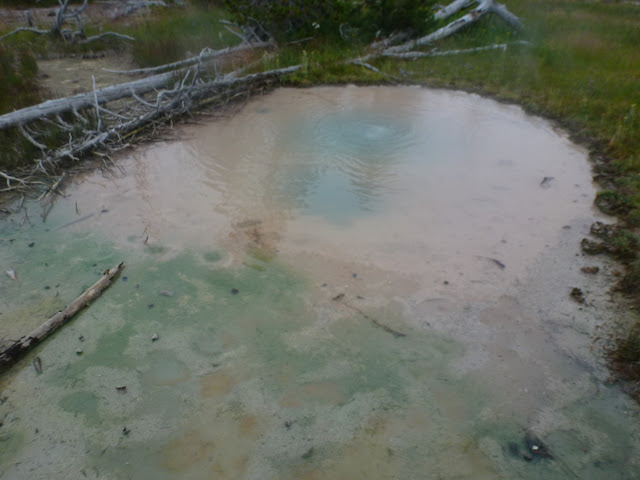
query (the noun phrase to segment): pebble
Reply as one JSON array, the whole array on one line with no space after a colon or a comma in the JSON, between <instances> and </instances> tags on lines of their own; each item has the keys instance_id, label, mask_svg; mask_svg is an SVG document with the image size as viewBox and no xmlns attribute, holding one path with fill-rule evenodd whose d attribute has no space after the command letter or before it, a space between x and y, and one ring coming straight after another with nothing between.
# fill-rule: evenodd
<instances>
[{"instance_id":1,"label":"pebble","mask_svg":"<svg viewBox=\"0 0 640 480\"><path fill-rule=\"evenodd\" d=\"M154 333L151 338L152 341L154 342L159 339L159 335L156 333Z\"/></svg>"},{"instance_id":2,"label":"pebble","mask_svg":"<svg viewBox=\"0 0 640 480\"><path fill-rule=\"evenodd\" d=\"M75 353L77 354L75 355L81 355L83 352L83 350L79 348L78 348Z\"/></svg>"}]
</instances>

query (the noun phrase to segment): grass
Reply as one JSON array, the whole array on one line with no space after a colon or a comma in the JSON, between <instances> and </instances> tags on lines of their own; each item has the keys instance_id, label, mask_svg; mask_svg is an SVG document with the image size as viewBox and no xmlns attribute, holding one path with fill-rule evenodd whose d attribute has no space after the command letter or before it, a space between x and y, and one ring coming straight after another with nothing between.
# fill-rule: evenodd
<instances>
[{"instance_id":1,"label":"grass","mask_svg":"<svg viewBox=\"0 0 640 480\"><path fill-rule=\"evenodd\" d=\"M173 9L157 11L155 15L146 18L134 27L126 29L126 33L137 39L132 46L132 53L135 62L142 67L154 66L182 59L186 56L197 55L205 46L214 49L222 48L239 43L240 39L227 30L220 24L220 20L228 17L225 11L218 8L196 7L186 7L178 16Z\"/></svg>"}]
</instances>

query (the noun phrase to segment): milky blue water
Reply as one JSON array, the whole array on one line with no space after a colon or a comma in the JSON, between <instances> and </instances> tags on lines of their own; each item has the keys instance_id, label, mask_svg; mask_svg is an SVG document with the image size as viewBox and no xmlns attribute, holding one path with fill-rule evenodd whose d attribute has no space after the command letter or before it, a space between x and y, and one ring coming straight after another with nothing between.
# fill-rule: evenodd
<instances>
[{"instance_id":1,"label":"milky blue water","mask_svg":"<svg viewBox=\"0 0 640 480\"><path fill-rule=\"evenodd\" d=\"M466 94L418 89L345 87L280 91L249 102L237 116L181 131L182 140L141 148L120 160L122 171L96 172L68 185L44 223L36 201L0 223L0 333L6 339L19 338L68 303L121 260L126 269L102 296L0 378L0 478L264 479L635 479L640 475L638 408L617 386L608 384L593 330L607 318L607 263L598 278L587 281L578 268L602 260L577 257L579 241L595 217L590 207L594 192L585 153L546 123L512 108ZM590 305L577 305L567 294L577 284L585 289ZM39 375L31 363L38 355L44 369ZM11 267L19 275L16 283L3 273ZM547 189L539 185L545 176L555 177ZM537 454L545 446L553 458Z\"/></svg>"}]
</instances>

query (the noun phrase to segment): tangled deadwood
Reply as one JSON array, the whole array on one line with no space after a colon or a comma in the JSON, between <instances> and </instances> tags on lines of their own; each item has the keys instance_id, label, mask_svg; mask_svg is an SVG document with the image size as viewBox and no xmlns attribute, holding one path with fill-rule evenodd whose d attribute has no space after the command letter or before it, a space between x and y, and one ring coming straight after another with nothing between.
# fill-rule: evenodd
<instances>
[{"instance_id":1,"label":"tangled deadwood","mask_svg":"<svg viewBox=\"0 0 640 480\"><path fill-rule=\"evenodd\" d=\"M362 66L371 70L378 71L367 62L371 59L382 56L409 59L414 59L431 56L455 55L465 53L470 53L487 50L506 50L509 44L495 44L460 50L441 51L434 49L428 52L413 50L417 48L432 45L436 42L454 34L489 14L495 14L512 27L516 29L522 29L522 23L519 18L511 13L504 5L492 0L454 0L451 4L441 8L434 15L435 19L444 20L469 8L475 4L475 7L463 15L444 26L422 37L405 41L403 43L391 46L395 42L390 38L388 42L376 42L370 46L372 53L356 59L350 60L350 63ZM510 44L528 45L528 42L519 41Z\"/></svg>"},{"instance_id":2,"label":"tangled deadwood","mask_svg":"<svg viewBox=\"0 0 640 480\"><path fill-rule=\"evenodd\" d=\"M93 91L69 97L52 100L0 116L0 130L15 129L40 152L32 167L21 175L12 175L0 171L0 178L5 182L0 191L24 190L35 181L38 176L55 174L60 163L66 160L77 160L83 155L96 150L114 151L128 146L136 136L145 135L149 129L162 124L174 117L182 115L204 104L223 104L234 98L248 93L300 69L300 65L243 75L245 67L229 73L219 73L216 62L218 57L249 48L264 47L270 44L263 43L256 45L246 45L214 51L205 48L199 56L153 69L170 71L149 76L133 81L98 89L94 87ZM52 130L59 141L51 145Z\"/></svg>"},{"instance_id":3,"label":"tangled deadwood","mask_svg":"<svg viewBox=\"0 0 640 480\"><path fill-rule=\"evenodd\" d=\"M18 28L0 37L0 40L21 32L30 32L38 34L50 34L54 36L58 36L66 42L77 43L87 43L110 36L132 41L135 40L133 37L115 32L105 32L89 37L86 36L81 16L88 4L88 0L84 0L81 6L74 8L69 8L70 0L58 0L59 7L55 16L55 20L49 29L34 28L32 16L28 10L25 16L28 26ZM75 29L65 28L65 24L75 21Z\"/></svg>"}]
</instances>

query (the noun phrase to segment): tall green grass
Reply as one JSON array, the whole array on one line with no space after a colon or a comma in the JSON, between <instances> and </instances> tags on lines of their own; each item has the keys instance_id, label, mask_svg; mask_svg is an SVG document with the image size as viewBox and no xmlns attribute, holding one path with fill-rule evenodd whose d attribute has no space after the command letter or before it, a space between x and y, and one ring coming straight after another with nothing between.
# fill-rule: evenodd
<instances>
[{"instance_id":1,"label":"tall green grass","mask_svg":"<svg viewBox=\"0 0 640 480\"><path fill-rule=\"evenodd\" d=\"M240 38L232 34L219 21L228 17L225 11L219 8L201 6L199 7L187 7L180 9L157 10L154 14L145 18L135 27L128 29L126 33L137 39L132 44L132 53L135 62L142 67L154 66L179 60L189 55L196 55L205 47L216 49L240 43Z\"/></svg>"}]
</instances>

